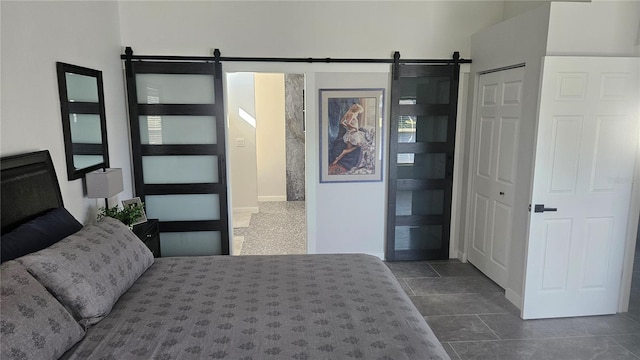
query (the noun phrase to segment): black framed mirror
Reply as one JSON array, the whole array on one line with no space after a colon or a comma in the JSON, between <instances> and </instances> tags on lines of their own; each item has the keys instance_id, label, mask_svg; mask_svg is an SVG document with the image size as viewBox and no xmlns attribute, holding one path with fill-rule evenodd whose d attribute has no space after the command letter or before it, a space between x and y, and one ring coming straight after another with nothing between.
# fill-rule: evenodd
<instances>
[{"instance_id":1,"label":"black framed mirror","mask_svg":"<svg viewBox=\"0 0 640 360\"><path fill-rule=\"evenodd\" d=\"M105 168L109 166L107 138L103 85L101 71L64 63L57 61L57 72L66 158L68 179L72 180L82 178L87 173L100 168Z\"/></svg>"}]
</instances>

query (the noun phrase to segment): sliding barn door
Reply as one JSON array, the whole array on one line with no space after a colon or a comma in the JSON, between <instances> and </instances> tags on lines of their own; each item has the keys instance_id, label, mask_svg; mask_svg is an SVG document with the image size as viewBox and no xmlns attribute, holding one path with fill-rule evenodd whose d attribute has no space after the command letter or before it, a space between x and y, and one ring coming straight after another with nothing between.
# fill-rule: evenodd
<instances>
[{"instance_id":1,"label":"sliding barn door","mask_svg":"<svg viewBox=\"0 0 640 360\"><path fill-rule=\"evenodd\" d=\"M225 162L225 132L221 77L215 75L220 74L219 63L199 62L141 61L128 59L126 63L127 83L136 195L142 198L149 218L159 219L162 256L229 254L229 243Z\"/></svg>"},{"instance_id":2,"label":"sliding barn door","mask_svg":"<svg viewBox=\"0 0 640 360\"><path fill-rule=\"evenodd\" d=\"M398 65L394 70L391 94L390 149L386 260L405 260L448 259L449 248L456 115L459 65L446 65Z\"/></svg>"}]
</instances>

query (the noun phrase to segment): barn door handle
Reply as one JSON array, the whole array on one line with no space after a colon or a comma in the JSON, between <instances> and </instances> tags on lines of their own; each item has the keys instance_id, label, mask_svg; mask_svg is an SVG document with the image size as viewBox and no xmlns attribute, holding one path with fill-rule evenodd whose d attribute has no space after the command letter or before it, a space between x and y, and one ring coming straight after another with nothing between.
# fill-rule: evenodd
<instances>
[{"instance_id":1,"label":"barn door handle","mask_svg":"<svg viewBox=\"0 0 640 360\"><path fill-rule=\"evenodd\" d=\"M556 212L557 210L557 208L547 208L543 207L546 205L542 204L536 204L534 207L534 212L537 213L541 213L546 211L549 212Z\"/></svg>"}]
</instances>

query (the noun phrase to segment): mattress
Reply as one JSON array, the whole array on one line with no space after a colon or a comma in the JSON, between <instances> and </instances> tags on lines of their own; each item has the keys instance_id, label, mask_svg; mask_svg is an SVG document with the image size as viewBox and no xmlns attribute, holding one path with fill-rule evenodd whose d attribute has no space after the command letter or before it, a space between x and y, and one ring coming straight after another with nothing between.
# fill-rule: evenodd
<instances>
[{"instance_id":1,"label":"mattress","mask_svg":"<svg viewBox=\"0 0 640 360\"><path fill-rule=\"evenodd\" d=\"M388 268L377 258L367 255L343 254L336 255L230 256L157 258L155 262L118 301L106 318L88 329L86 337L64 355L63 359L154 359L159 360L182 359L373 359L381 360L424 359L449 359L443 348Z\"/></svg>"}]
</instances>

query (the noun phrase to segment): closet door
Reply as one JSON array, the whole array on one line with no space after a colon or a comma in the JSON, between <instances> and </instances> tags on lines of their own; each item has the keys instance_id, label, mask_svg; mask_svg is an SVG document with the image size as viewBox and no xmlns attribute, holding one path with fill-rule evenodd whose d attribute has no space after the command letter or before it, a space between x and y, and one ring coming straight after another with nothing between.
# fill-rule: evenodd
<instances>
[{"instance_id":1,"label":"closet door","mask_svg":"<svg viewBox=\"0 0 640 360\"><path fill-rule=\"evenodd\" d=\"M129 61L126 68L136 194L144 201L148 218L159 218L162 256L176 256L229 254L229 244L225 163L225 135L221 77L216 77L215 64L204 62Z\"/></svg>"},{"instance_id":2,"label":"closet door","mask_svg":"<svg viewBox=\"0 0 640 360\"><path fill-rule=\"evenodd\" d=\"M515 195L518 165L517 161L520 135L524 73L524 66L480 75L475 120L475 135L472 170L471 199L472 204L470 242L468 250L468 260L501 287L506 288L509 274L511 246L514 232L513 221L516 204Z\"/></svg>"},{"instance_id":3,"label":"closet door","mask_svg":"<svg viewBox=\"0 0 640 360\"><path fill-rule=\"evenodd\" d=\"M449 258L449 247L456 113L459 65L400 65L395 68L391 94L392 100L391 113L387 240L385 256L387 260L412 260L445 259Z\"/></svg>"}]
</instances>

